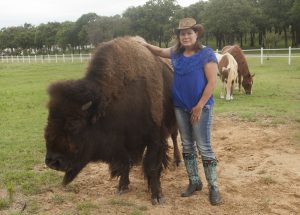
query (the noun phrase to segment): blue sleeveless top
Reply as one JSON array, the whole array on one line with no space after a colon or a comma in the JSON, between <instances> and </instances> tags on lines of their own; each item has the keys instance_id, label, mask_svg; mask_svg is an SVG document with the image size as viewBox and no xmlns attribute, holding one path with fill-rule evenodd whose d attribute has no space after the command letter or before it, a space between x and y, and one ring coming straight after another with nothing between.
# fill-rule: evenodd
<instances>
[{"instance_id":1,"label":"blue sleeveless top","mask_svg":"<svg viewBox=\"0 0 300 215\"><path fill-rule=\"evenodd\" d=\"M174 77L173 81L172 90L173 103L175 107L178 107L188 111L191 111L194 106L198 103L202 95L207 84L207 81L204 70L204 66L208 63L212 61L217 63L217 59L213 50L209 47L205 47L200 50L192 55L187 57L182 54L176 54L171 48L171 60L174 70ZM206 104L207 105L213 105L214 103L213 95L212 94Z\"/></svg>"}]
</instances>

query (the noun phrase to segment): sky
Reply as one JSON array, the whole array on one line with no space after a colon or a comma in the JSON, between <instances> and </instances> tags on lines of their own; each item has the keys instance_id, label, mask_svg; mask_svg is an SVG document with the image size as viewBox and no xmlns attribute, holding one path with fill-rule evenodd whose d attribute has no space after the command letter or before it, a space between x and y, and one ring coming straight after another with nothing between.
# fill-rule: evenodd
<instances>
[{"instance_id":1,"label":"sky","mask_svg":"<svg viewBox=\"0 0 300 215\"><path fill-rule=\"evenodd\" d=\"M75 21L84 14L93 12L100 16L112 16L117 14L121 14L128 8L134 6L140 6L146 3L149 0L0 0L0 29L4 27L21 26L25 23L28 23L34 25L38 25L42 23L54 22ZM177 0L178 5L185 7L200 1L198 0Z\"/></svg>"}]
</instances>

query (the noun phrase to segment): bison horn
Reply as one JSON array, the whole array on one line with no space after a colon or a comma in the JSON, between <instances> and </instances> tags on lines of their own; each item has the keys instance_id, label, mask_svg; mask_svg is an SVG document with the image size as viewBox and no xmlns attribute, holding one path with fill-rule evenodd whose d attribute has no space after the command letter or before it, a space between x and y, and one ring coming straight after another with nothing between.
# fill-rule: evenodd
<instances>
[{"instance_id":1,"label":"bison horn","mask_svg":"<svg viewBox=\"0 0 300 215\"><path fill-rule=\"evenodd\" d=\"M81 111L84 111L90 108L92 104L92 101L87 102L86 104L82 105L81 109L83 110Z\"/></svg>"}]
</instances>

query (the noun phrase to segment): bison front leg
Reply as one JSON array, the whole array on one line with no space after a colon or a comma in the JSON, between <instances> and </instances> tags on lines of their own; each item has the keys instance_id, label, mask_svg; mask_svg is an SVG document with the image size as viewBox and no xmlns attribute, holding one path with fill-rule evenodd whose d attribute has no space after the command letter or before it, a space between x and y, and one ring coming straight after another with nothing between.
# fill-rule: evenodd
<instances>
[{"instance_id":1,"label":"bison front leg","mask_svg":"<svg viewBox=\"0 0 300 215\"><path fill-rule=\"evenodd\" d=\"M144 162L143 163L145 176L146 176L148 181L148 185L151 191L151 201L153 205L155 205L159 203L161 204L165 202L161 187L160 178L163 166L163 163L167 164L167 146L165 141L160 142L162 143L154 143L150 145L147 146L147 150L144 158Z\"/></svg>"},{"instance_id":2,"label":"bison front leg","mask_svg":"<svg viewBox=\"0 0 300 215\"><path fill-rule=\"evenodd\" d=\"M171 134L171 138L173 143L174 152L173 150L174 154L173 152L173 162L174 166L177 166L178 167L181 162L181 158L179 149L177 139L178 134L178 130L176 128L176 131Z\"/></svg>"},{"instance_id":3,"label":"bison front leg","mask_svg":"<svg viewBox=\"0 0 300 215\"><path fill-rule=\"evenodd\" d=\"M129 187L128 187L130 183L129 178L129 172L132 164L131 163L129 156L124 156L123 159L120 157L116 160L113 161L110 165L111 178L112 177L120 177L118 186L117 191L118 194L122 194L128 191L129 189Z\"/></svg>"},{"instance_id":4,"label":"bison front leg","mask_svg":"<svg viewBox=\"0 0 300 215\"><path fill-rule=\"evenodd\" d=\"M130 183L129 178L129 172L130 168L128 164L128 167L125 168L122 173L119 180L118 191L119 194L122 194L128 191L129 189L129 187L128 187Z\"/></svg>"}]
</instances>

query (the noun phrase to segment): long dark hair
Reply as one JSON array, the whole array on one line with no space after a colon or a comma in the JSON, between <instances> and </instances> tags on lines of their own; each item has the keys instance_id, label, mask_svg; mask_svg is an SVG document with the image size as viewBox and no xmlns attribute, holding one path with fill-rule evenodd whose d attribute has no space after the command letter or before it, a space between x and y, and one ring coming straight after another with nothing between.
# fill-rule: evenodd
<instances>
[{"instance_id":1,"label":"long dark hair","mask_svg":"<svg viewBox=\"0 0 300 215\"><path fill-rule=\"evenodd\" d=\"M204 31L200 28L193 27L191 28L195 33L199 34L197 36L197 40L195 44L194 43L194 48L193 48L195 52L196 52L203 48L203 46L200 40L202 36L203 32ZM185 50L185 49L182 45L180 41L180 30L175 32L176 36L177 42L175 46L174 52L177 54L182 54Z\"/></svg>"}]
</instances>

